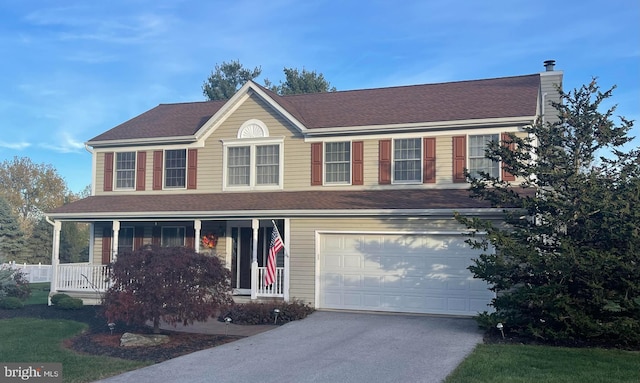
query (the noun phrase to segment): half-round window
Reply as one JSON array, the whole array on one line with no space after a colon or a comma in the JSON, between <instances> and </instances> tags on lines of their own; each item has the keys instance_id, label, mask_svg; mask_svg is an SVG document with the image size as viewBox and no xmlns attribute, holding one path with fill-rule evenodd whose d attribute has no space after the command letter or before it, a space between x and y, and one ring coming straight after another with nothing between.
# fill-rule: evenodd
<instances>
[{"instance_id":1,"label":"half-round window","mask_svg":"<svg viewBox=\"0 0 640 383\"><path fill-rule=\"evenodd\" d=\"M269 132L266 126L262 121L256 119L252 119L243 123L238 132L237 138L254 138L269 137Z\"/></svg>"}]
</instances>

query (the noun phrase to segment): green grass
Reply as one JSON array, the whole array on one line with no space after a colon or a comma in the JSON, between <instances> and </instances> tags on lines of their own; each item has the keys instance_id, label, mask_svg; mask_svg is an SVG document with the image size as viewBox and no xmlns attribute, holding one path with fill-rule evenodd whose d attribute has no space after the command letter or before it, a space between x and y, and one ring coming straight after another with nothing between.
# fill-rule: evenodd
<instances>
[{"instance_id":1,"label":"green grass","mask_svg":"<svg viewBox=\"0 0 640 383\"><path fill-rule=\"evenodd\" d=\"M45 320L30 318L0 319L0 362L21 362L62 363L63 367L63 382L89 382L130 370L150 364L108 357L81 355L62 347L63 340L75 336L87 328L85 324L78 322L66 320Z\"/></svg>"},{"instance_id":2,"label":"green grass","mask_svg":"<svg viewBox=\"0 0 640 383\"><path fill-rule=\"evenodd\" d=\"M500 383L541 383L545 382L562 383L606 383L619 382L640 383L640 352L591 348L568 348L544 346L522 345L480 344L445 381L445 383L479 383L483 382Z\"/></svg>"},{"instance_id":3,"label":"green grass","mask_svg":"<svg viewBox=\"0 0 640 383\"><path fill-rule=\"evenodd\" d=\"M23 303L26 305L44 304L48 304L48 296L50 289L50 285L49 281L44 283L31 283L29 284L31 291L31 296Z\"/></svg>"}]
</instances>

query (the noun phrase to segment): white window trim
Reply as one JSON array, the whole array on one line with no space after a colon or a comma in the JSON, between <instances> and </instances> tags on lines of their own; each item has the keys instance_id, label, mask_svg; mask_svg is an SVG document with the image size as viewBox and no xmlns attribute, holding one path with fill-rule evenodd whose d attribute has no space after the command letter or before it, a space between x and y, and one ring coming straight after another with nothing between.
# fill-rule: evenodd
<instances>
[{"instance_id":1,"label":"white window trim","mask_svg":"<svg viewBox=\"0 0 640 383\"><path fill-rule=\"evenodd\" d=\"M502 145L501 133L496 133L492 132L490 133L486 133L468 134L466 138L466 168L469 172L472 170L470 166L471 159L470 153L470 149L471 141L470 137L475 136L481 136L498 135L498 143ZM502 161L496 161L498 164L498 174L497 179L502 180L503 173L502 170Z\"/></svg>"},{"instance_id":2,"label":"white window trim","mask_svg":"<svg viewBox=\"0 0 640 383\"><path fill-rule=\"evenodd\" d=\"M267 137L264 138L222 140L223 146L223 191L268 190L282 190L284 177L284 137ZM278 185L256 185L256 146L277 145L279 157L279 174ZM243 147L250 146L250 178L249 185L236 186L228 184L228 170L227 166L228 162L228 148L233 147Z\"/></svg>"},{"instance_id":3,"label":"white window trim","mask_svg":"<svg viewBox=\"0 0 640 383\"><path fill-rule=\"evenodd\" d=\"M122 151L114 152L113 159L113 180L112 182L114 191L129 191L136 190L137 174L137 151L126 150L128 151ZM118 180L117 157L119 153L134 153L134 169L133 186L129 188L118 187Z\"/></svg>"},{"instance_id":4,"label":"white window trim","mask_svg":"<svg viewBox=\"0 0 640 383\"><path fill-rule=\"evenodd\" d=\"M419 137L413 136L412 137L392 138L391 159L391 172L392 184L407 185L418 185L423 183L424 171L423 172L424 166L424 137L420 136ZM395 150L396 140L408 140L411 139L420 139L420 159L419 157L420 164L420 180L396 180L395 167Z\"/></svg>"},{"instance_id":5,"label":"white window trim","mask_svg":"<svg viewBox=\"0 0 640 383\"><path fill-rule=\"evenodd\" d=\"M189 152L187 148L169 148L163 150L162 167L162 176L163 182L162 184L163 190L186 190L188 182L189 156ZM166 169L167 151L176 151L179 150L183 150L185 153L185 179L184 186L180 187L167 187L166 182Z\"/></svg>"},{"instance_id":6,"label":"white window trim","mask_svg":"<svg viewBox=\"0 0 640 383\"><path fill-rule=\"evenodd\" d=\"M347 186L352 185L353 179L353 145L351 140L346 141L334 140L329 141L325 141L321 144L323 144L322 156L323 154L323 172L322 176L323 186ZM326 166L327 165L326 158L327 151L326 150L326 144L331 143L340 143L345 142L349 143L349 180L346 182L326 182Z\"/></svg>"},{"instance_id":7,"label":"white window trim","mask_svg":"<svg viewBox=\"0 0 640 383\"><path fill-rule=\"evenodd\" d=\"M186 237L187 235L186 226L162 226L160 232L160 246L162 247L166 247L164 244L164 233L165 229L182 229L183 231L182 246L186 246Z\"/></svg>"}]
</instances>

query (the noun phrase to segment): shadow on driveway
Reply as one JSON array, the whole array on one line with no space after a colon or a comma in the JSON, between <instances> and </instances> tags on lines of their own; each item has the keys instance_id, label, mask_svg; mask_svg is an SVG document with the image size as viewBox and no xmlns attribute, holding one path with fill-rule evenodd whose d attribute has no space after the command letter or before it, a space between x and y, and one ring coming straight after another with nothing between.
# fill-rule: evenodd
<instances>
[{"instance_id":1,"label":"shadow on driveway","mask_svg":"<svg viewBox=\"0 0 640 383\"><path fill-rule=\"evenodd\" d=\"M474 320L470 319L390 314L380 314L320 311L303 320L289 323L278 328L214 348L197 352L100 381L105 383L128 382L142 383L173 382L278 382L441 382L483 339Z\"/></svg>"}]
</instances>

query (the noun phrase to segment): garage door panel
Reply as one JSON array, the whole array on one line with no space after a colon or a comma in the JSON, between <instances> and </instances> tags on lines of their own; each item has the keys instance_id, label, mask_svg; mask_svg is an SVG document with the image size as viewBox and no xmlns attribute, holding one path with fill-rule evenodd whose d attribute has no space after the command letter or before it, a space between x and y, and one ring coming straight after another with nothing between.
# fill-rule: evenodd
<instances>
[{"instance_id":1,"label":"garage door panel","mask_svg":"<svg viewBox=\"0 0 640 383\"><path fill-rule=\"evenodd\" d=\"M320 307L325 308L466 315L474 315L479 311L487 310L493 293L488 290L486 282L474 279L468 269L472 258L477 256L477 251L470 249L461 236L439 235L345 234L321 234L320 239Z\"/></svg>"}]
</instances>

